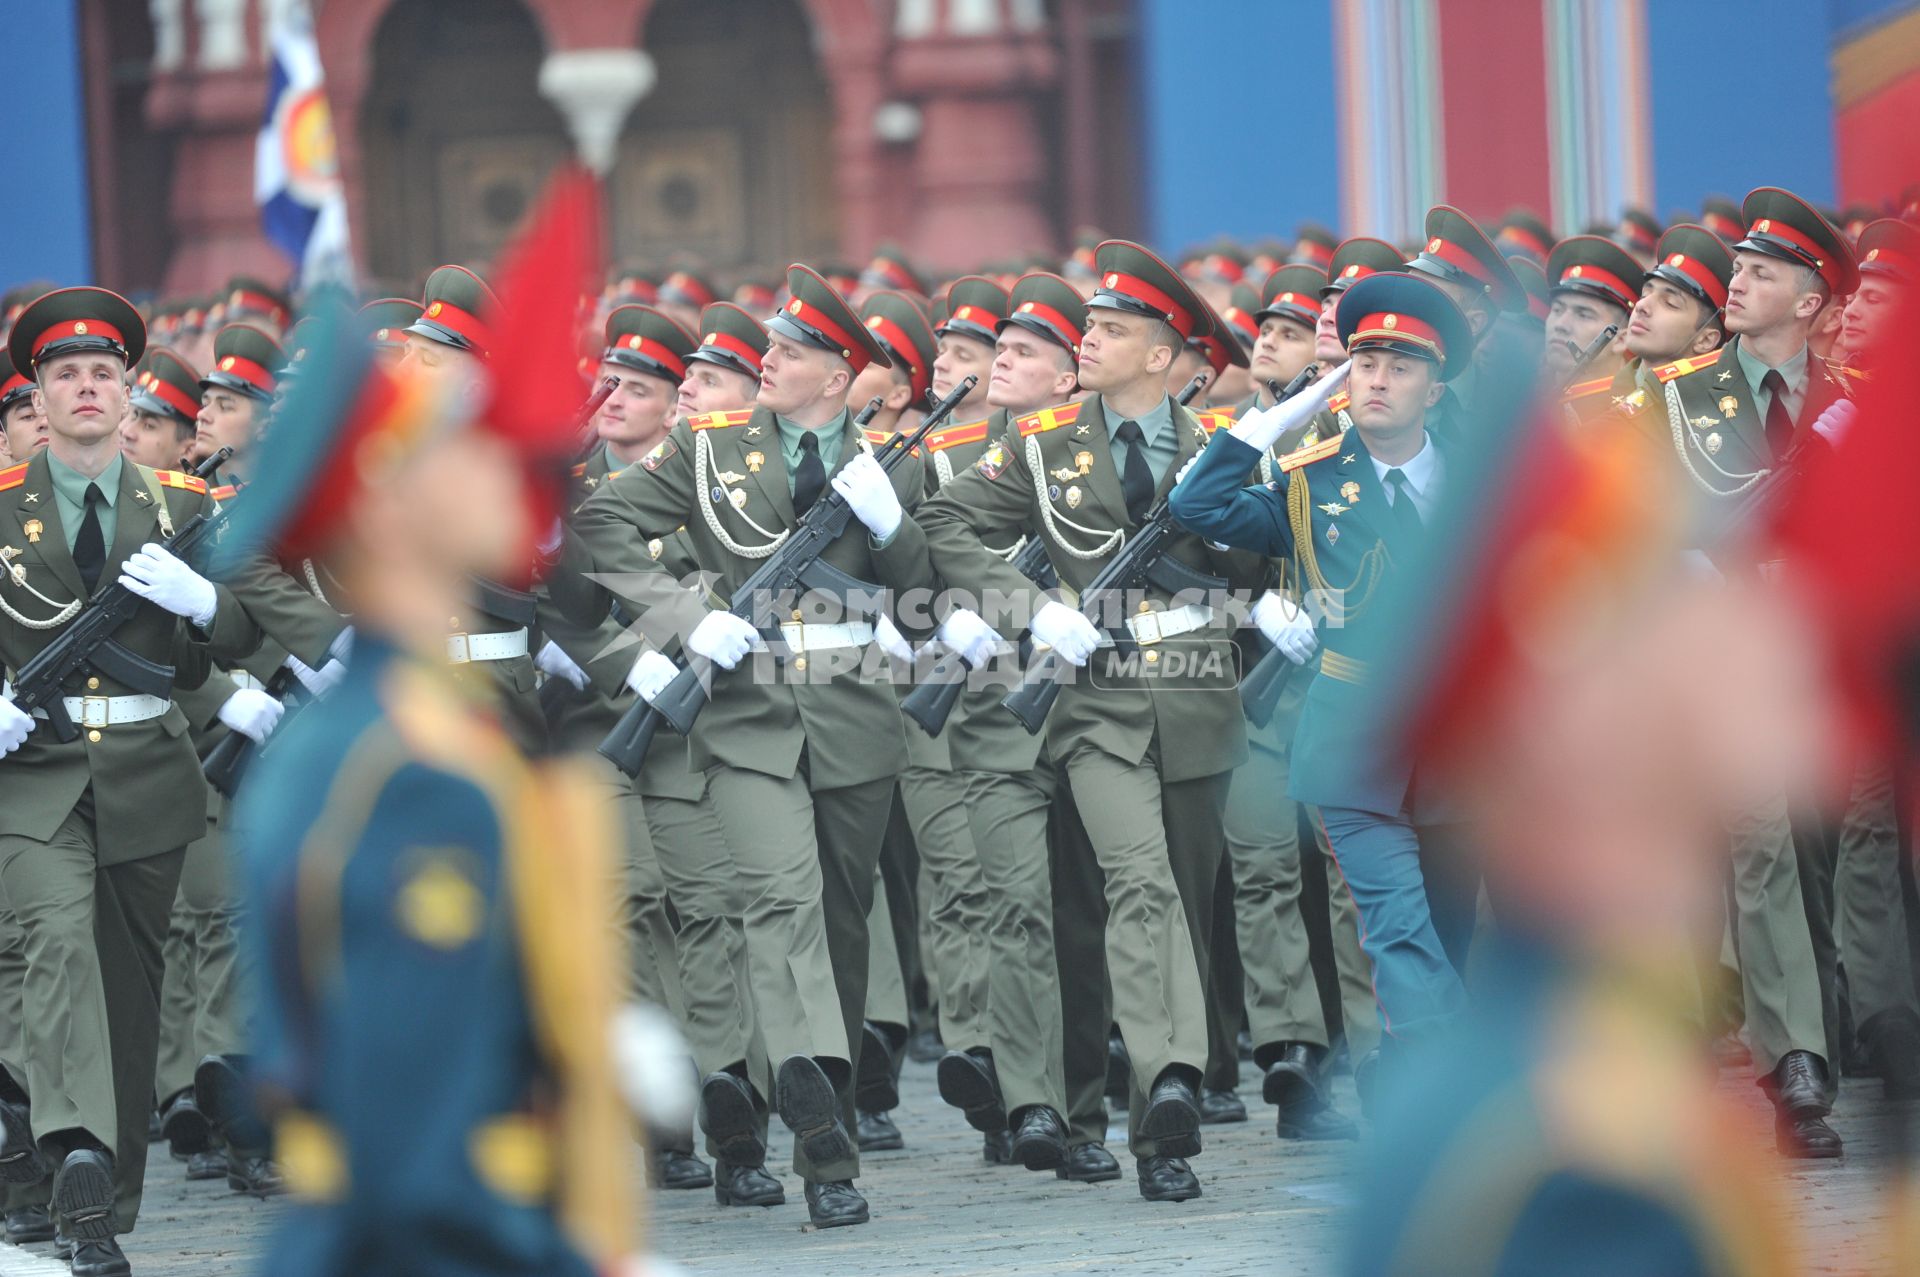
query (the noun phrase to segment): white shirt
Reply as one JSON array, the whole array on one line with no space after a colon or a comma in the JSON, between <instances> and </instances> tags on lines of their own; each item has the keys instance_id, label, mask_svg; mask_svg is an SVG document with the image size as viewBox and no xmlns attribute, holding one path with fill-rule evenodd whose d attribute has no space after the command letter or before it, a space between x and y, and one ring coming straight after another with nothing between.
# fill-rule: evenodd
<instances>
[{"instance_id":1,"label":"white shirt","mask_svg":"<svg viewBox=\"0 0 1920 1277\"><path fill-rule=\"evenodd\" d=\"M1392 466L1376 458L1372 458L1376 473L1391 502L1399 498L1396 486L1388 481L1388 472L1397 469L1405 476L1405 489L1411 496L1423 522L1430 522L1438 505L1439 489L1444 476L1442 460L1429 435L1423 434L1423 445L1420 452L1402 465Z\"/></svg>"}]
</instances>

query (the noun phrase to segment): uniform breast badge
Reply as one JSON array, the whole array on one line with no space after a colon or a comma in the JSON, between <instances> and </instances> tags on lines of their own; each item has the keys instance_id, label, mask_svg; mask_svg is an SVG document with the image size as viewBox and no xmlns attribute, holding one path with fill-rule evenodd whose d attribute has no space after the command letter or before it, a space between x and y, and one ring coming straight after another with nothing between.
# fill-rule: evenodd
<instances>
[{"instance_id":1,"label":"uniform breast badge","mask_svg":"<svg viewBox=\"0 0 1920 1277\"><path fill-rule=\"evenodd\" d=\"M30 543L36 544L40 541L43 531L43 522L37 519L30 519L25 522L23 526L24 531Z\"/></svg>"},{"instance_id":2,"label":"uniform breast badge","mask_svg":"<svg viewBox=\"0 0 1920 1277\"><path fill-rule=\"evenodd\" d=\"M1321 504L1317 507L1329 516L1337 516L1347 511L1350 506L1334 501L1328 501Z\"/></svg>"},{"instance_id":3,"label":"uniform breast badge","mask_svg":"<svg viewBox=\"0 0 1920 1277\"><path fill-rule=\"evenodd\" d=\"M759 451L752 451L745 454L744 460L750 472L757 473L761 470L765 462L764 454Z\"/></svg>"},{"instance_id":4,"label":"uniform breast badge","mask_svg":"<svg viewBox=\"0 0 1920 1277\"><path fill-rule=\"evenodd\" d=\"M1085 476L1091 471L1093 460L1093 454L1088 451L1080 451L1074 455L1074 465L1078 475Z\"/></svg>"},{"instance_id":5,"label":"uniform breast badge","mask_svg":"<svg viewBox=\"0 0 1920 1277\"><path fill-rule=\"evenodd\" d=\"M1051 471L1052 477L1062 482L1069 482L1080 476L1084 472L1068 467L1061 467Z\"/></svg>"},{"instance_id":6,"label":"uniform breast badge","mask_svg":"<svg viewBox=\"0 0 1920 1277\"><path fill-rule=\"evenodd\" d=\"M1705 445L1709 454L1716 454L1722 446L1722 438L1718 432L1710 432L1705 437Z\"/></svg>"},{"instance_id":7,"label":"uniform breast badge","mask_svg":"<svg viewBox=\"0 0 1920 1277\"><path fill-rule=\"evenodd\" d=\"M743 510L748 500L747 494L742 490L728 490L728 500L735 510Z\"/></svg>"},{"instance_id":8,"label":"uniform breast badge","mask_svg":"<svg viewBox=\"0 0 1920 1277\"><path fill-rule=\"evenodd\" d=\"M1733 395L1727 395L1720 398L1718 402L1718 408L1723 416L1730 418L1734 415L1738 407L1738 400Z\"/></svg>"},{"instance_id":9,"label":"uniform breast badge","mask_svg":"<svg viewBox=\"0 0 1920 1277\"><path fill-rule=\"evenodd\" d=\"M1077 486L1069 486L1064 493L1066 503L1070 509L1077 509L1081 504L1083 497L1082 490Z\"/></svg>"},{"instance_id":10,"label":"uniform breast badge","mask_svg":"<svg viewBox=\"0 0 1920 1277\"><path fill-rule=\"evenodd\" d=\"M1347 481L1340 487L1340 495L1342 500L1350 504L1356 502L1360 492L1360 485L1354 481Z\"/></svg>"},{"instance_id":11,"label":"uniform breast badge","mask_svg":"<svg viewBox=\"0 0 1920 1277\"><path fill-rule=\"evenodd\" d=\"M1329 524L1325 533L1325 538L1330 546L1336 544L1340 535L1340 530L1337 525Z\"/></svg>"},{"instance_id":12,"label":"uniform breast badge","mask_svg":"<svg viewBox=\"0 0 1920 1277\"><path fill-rule=\"evenodd\" d=\"M723 484L733 484L742 481L746 476L740 473L728 470L719 472L715 477Z\"/></svg>"}]
</instances>

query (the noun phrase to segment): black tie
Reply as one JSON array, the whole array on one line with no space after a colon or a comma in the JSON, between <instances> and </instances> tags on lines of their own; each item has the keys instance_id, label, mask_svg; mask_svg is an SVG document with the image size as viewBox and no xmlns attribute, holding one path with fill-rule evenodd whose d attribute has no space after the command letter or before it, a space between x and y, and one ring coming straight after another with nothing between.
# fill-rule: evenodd
<instances>
[{"instance_id":1,"label":"black tie","mask_svg":"<svg viewBox=\"0 0 1920 1277\"><path fill-rule=\"evenodd\" d=\"M824 490L826 479L824 466L819 453L819 442L815 431L805 431L800 441L802 457L794 476L793 499L796 515L805 515Z\"/></svg>"},{"instance_id":2,"label":"black tie","mask_svg":"<svg viewBox=\"0 0 1920 1277\"><path fill-rule=\"evenodd\" d=\"M1781 458L1792 443L1794 428L1791 416L1784 401L1787 391L1783 376L1776 368L1768 371L1763 379L1762 388L1770 392L1770 400L1766 414L1764 430L1767 442L1774 458Z\"/></svg>"},{"instance_id":3,"label":"black tie","mask_svg":"<svg viewBox=\"0 0 1920 1277\"><path fill-rule=\"evenodd\" d=\"M1136 524L1142 523L1153 502L1154 482L1145 454L1145 439L1141 426L1134 420L1125 420L1120 423L1116 431L1116 439L1128 445L1128 455L1122 470L1122 484L1123 494L1130 520Z\"/></svg>"},{"instance_id":4,"label":"black tie","mask_svg":"<svg viewBox=\"0 0 1920 1277\"><path fill-rule=\"evenodd\" d=\"M1402 532L1411 538L1418 538L1423 530L1423 523L1404 472L1398 468L1392 468L1387 472L1386 479L1393 493L1392 510L1395 520Z\"/></svg>"},{"instance_id":5,"label":"black tie","mask_svg":"<svg viewBox=\"0 0 1920 1277\"><path fill-rule=\"evenodd\" d=\"M94 591L99 578L105 567L105 547L98 508L105 502L105 496L97 484L89 483L84 495L85 512L74 545L72 555L89 597Z\"/></svg>"}]
</instances>

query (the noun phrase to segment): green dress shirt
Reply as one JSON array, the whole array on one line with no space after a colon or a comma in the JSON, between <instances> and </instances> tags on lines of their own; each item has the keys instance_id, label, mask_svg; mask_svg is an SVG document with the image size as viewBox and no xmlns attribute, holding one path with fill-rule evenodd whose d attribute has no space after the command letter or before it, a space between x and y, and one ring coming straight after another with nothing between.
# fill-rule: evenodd
<instances>
[{"instance_id":1,"label":"green dress shirt","mask_svg":"<svg viewBox=\"0 0 1920 1277\"><path fill-rule=\"evenodd\" d=\"M1160 482L1179 454L1179 442L1172 424L1172 398L1164 398L1152 411L1130 420L1135 420L1142 429L1145 457L1156 485ZM1118 440L1117 433L1125 418L1102 400L1102 406L1116 467L1124 474L1130 446Z\"/></svg>"},{"instance_id":2,"label":"green dress shirt","mask_svg":"<svg viewBox=\"0 0 1920 1277\"><path fill-rule=\"evenodd\" d=\"M802 456L801 439L810 432L817 437L820 460L827 474L831 474L838 463L842 437L845 430L847 415L845 409L831 422L815 430L811 430L776 414L776 422L791 495Z\"/></svg>"},{"instance_id":3,"label":"green dress shirt","mask_svg":"<svg viewBox=\"0 0 1920 1277\"><path fill-rule=\"evenodd\" d=\"M118 451L97 478L90 479L60 462L49 448L47 456L49 471L67 548L72 551L85 515L85 493L90 483L98 485L105 500L99 505L98 518L104 547L111 549L117 527L117 518L114 504L120 484L123 458Z\"/></svg>"},{"instance_id":4,"label":"green dress shirt","mask_svg":"<svg viewBox=\"0 0 1920 1277\"><path fill-rule=\"evenodd\" d=\"M1790 419L1797 423L1804 403L1809 383L1808 373L1809 349L1804 343L1797 353L1778 368L1786 386L1784 401ZM1753 395L1760 418L1764 422L1771 405L1772 392L1762 384L1768 372L1773 370L1756 356L1750 354L1744 343L1736 343L1736 357Z\"/></svg>"}]
</instances>

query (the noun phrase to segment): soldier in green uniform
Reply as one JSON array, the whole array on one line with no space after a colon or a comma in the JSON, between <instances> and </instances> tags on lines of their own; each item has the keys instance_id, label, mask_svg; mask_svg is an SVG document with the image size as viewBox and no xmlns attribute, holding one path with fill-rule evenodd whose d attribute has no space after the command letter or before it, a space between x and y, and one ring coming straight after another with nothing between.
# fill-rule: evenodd
<instances>
[{"instance_id":1,"label":"soldier in green uniform","mask_svg":"<svg viewBox=\"0 0 1920 1277\"><path fill-rule=\"evenodd\" d=\"M1526 309L1527 295L1506 259L1477 223L1457 209L1443 205L1430 209L1425 220L1426 237L1421 251L1406 262L1406 270L1437 283L1468 319L1475 342L1474 360L1449 377L1428 422L1438 437L1463 436L1479 416L1493 417L1530 390L1531 367L1516 367L1512 353L1490 338L1497 316Z\"/></svg>"},{"instance_id":2,"label":"soldier in green uniform","mask_svg":"<svg viewBox=\"0 0 1920 1277\"><path fill-rule=\"evenodd\" d=\"M142 359L130 396L132 410L121 430L121 450L129 459L153 469L176 468L192 449L200 406L200 374L171 350L155 347Z\"/></svg>"},{"instance_id":3,"label":"soldier in green uniform","mask_svg":"<svg viewBox=\"0 0 1920 1277\"><path fill-rule=\"evenodd\" d=\"M447 653L463 678L477 678L498 697L511 733L529 757L539 754L546 746L544 718L539 706L532 654L536 649L532 641L537 603L534 595L493 582L477 581L473 603L448 617ZM447 265L435 269L427 279L420 318L407 328L407 359L430 375L475 394L491 350L490 321L500 304L490 288L476 275L460 266Z\"/></svg>"},{"instance_id":4,"label":"soldier in green uniform","mask_svg":"<svg viewBox=\"0 0 1920 1277\"><path fill-rule=\"evenodd\" d=\"M740 306L731 302L716 302L700 316L701 344L689 358L687 377L683 380L675 405L675 418L685 418L713 412L731 412L750 407L758 393L760 369L769 340L765 325Z\"/></svg>"},{"instance_id":5,"label":"soldier in green uniform","mask_svg":"<svg viewBox=\"0 0 1920 1277\"><path fill-rule=\"evenodd\" d=\"M1630 312L1641 294L1638 280L1646 273L1636 260L1612 241L1594 236L1575 236L1557 243L1548 261L1547 275L1550 285L1550 303L1545 329L1544 374L1551 384L1566 386L1577 377L1610 378L1624 363L1622 340ZM1581 367L1575 364L1610 325L1616 335Z\"/></svg>"},{"instance_id":6,"label":"soldier in green uniform","mask_svg":"<svg viewBox=\"0 0 1920 1277\"><path fill-rule=\"evenodd\" d=\"M375 351L377 357L389 365L397 363L407 350L407 329L419 320L423 307L419 302L409 298L380 298L364 303L358 312L360 323Z\"/></svg>"},{"instance_id":7,"label":"soldier in green uniform","mask_svg":"<svg viewBox=\"0 0 1920 1277\"><path fill-rule=\"evenodd\" d=\"M1846 385L1809 349L1808 338L1821 314L1856 289L1860 278L1854 253L1841 234L1807 203L1779 188L1758 188L1743 203L1746 234L1736 245L1725 310L1728 344L1711 354L1683 359L1656 372L1681 465L1695 487L1714 498L1731 498L1749 489L1782 461L1802 433L1827 429L1827 414L1846 399ZM1837 1089L1837 1026L1825 1012L1821 968L1810 932L1786 795L1777 795L1741 811L1733 824L1734 918L1750 1043L1761 1086L1775 1103L1780 1151L1793 1157L1838 1157L1843 1147L1825 1119Z\"/></svg>"},{"instance_id":8,"label":"soldier in green uniform","mask_svg":"<svg viewBox=\"0 0 1920 1277\"><path fill-rule=\"evenodd\" d=\"M4 435L7 455L14 465L26 461L47 444L49 429L46 415L33 391L34 384L30 376L14 369L9 356L0 351L0 434Z\"/></svg>"},{"instance_id":9,"label":"soldier in green uniform","mask_svg":"<svg viewBox=\"0 0 1920 1277\"><path fill-rule=\"evenodd\" d=\"M860 675L874 626L838 599L797 599L792 621L781 626L787 655L747 660L760 636L746 621L669 587L648 600L650 615L716 669L710 699L689 740L693 764L704 770L738 875L749 896L745 924L755 1003L769 1052L778 1063L774 1104L795 1135L795 1161L816 1226L855 1224L867 1220L867 1204L852 1183L860 1165L852 1132L854 1065L866 1003L867 919L880 843L905 742L895 692ZM877 339L817 273L799 265L788 270L790 300L768 324L772 336L755 409L685 420L643 460L597 490L577 512L569 555L600 572L667 576L646 545L684 527L716 600L727 598L832 482L857 519L829 550L829 561L857 578L899 588L924 582L929 572L924 538L903 510L918 501L924 482L912 459L888 476L865 450L877 442L853 428L845 399L859 368L888 358ZM751 1139L752 1109L717 1113L711 1091L705 1097L707 1132L724 1143ZM643 679L641 696L656 695L666 682Z\"/></svg>"},{"instance_id":10,"label":"soldier in green uniform","mask_svg":"<svg viewBox=\"0 0 1920 1277\"><path fill-rule=\"evenodd\" d=\"M1065 774L1106 878L1108 976L1134 1074L1129 1120L1141 1191L1149 1200L1185 1200L1201 1190L1186 1160L1200 1151L1198 1091L1207 1057L1206 946L1222 845L1220 822L1227 774L1247 756L1225 625L1208 603L1187 603L1150 589L1128 626L1149 639L1136 666L1116 669L1104 661L1066 686L1047 730L1052 757ZM1200 300L1173 269L1139 245L1108 240L1099 251L1100 276L1080 349L1080 381L1095 397L1042 410L1015 422L1020 436L996 444L929 504L921 516L941 579L980 598L1032 599L1035 588L981 539L1016 525L1043 536L1062 586L1082 590L1206 439L1205 428L1165 392L1166 368L1209 317ZM1026 630L1074 666L1088 665L1102 633L1072 606L1048 600L1026 617L998 618L999 624ZM1251 562L1221 559L1197 541L1175 543L1175 556L1245 580L1259 574Z\"/></svg>"},{"instance_id":11,"label":"soldier in green uniform","mask_svg":"<svg viewBox=\"0 0 1920 1277\"><path fill-rule=\"evenodd\" d=\"M1260 330L1251 352L1250 371L1253 386L1252 395L1235 405L1234 415L1273 406L1274 396L1270 386L1275 383L1284 388L1314 359L1322 292L1328 285L1328 276L1315 267L1295 263L1272 272L1261 286L1259 304L1253 316ZM1384 245L1397 267L1399 255Z\"/></svg>"},{"instance_id":12,"label":"soldier in green uniform","mask_svg":"<svg viewBox=\"0 0 1920 1277\"><path fill-rule=\"evenodd\" d=\"M99 672L76 677L68 705L80 733L69 743L7 699L0 703L0 842L0 889L26 940L22 1053L32 1114L6 1107L4 1175L29 1184L54 1167L53 1214L73 1246L73 1269L83 1277L110 1277L130 1271L114 1235L132 1229L140 1200L155 1068L163 944L186 846L206 831L204 785L180 709L167 696L138 692ZM178 561L146 544L212 507L201 481L169 471L152 471L124 461L118 446L127 368L144 352L144 325L130 304L103 289L81 288L50 292L23 311L8 340L15 368L31 368L51 432L48 449L0 476L8 527L0 645L14 671L61 632L93 590L118 578L145 597L175 601ZM195 687L208 675L208 658L169 609L142 607L114 636L126 648L172 671L175 685ZM202 597L192 611L211 615L218 600Z\"/></svg>"},{"instance_id":13,"label":"soldier in green uniform","mask_svg":"<svg viewBox=\"0 0 1920 1277\"><path fill-rule=\"evenodd\" d=\"M947 314L934 329L938 344L932 387L936 395L944 395L969 375L978 377L978 384L953 415L954 422L973 421L988 411L987 394L991 365L996 353L995 327L1008 313L1008 294L1001 285L981 276L968 276L956 281L946 295Z\"/></svg>"},{"instance_id":14,"label":"soldier in green uniform","mask_svg":"<svg viewBox=\"0 0 1920 1277\"><path fill-rule=\"evenodd\" d=\"M1228 305L1217 311L1222 337L1234 340L1249 361L1247 365L1229 364L1218 372L1215 380L1207 388L1207 407L1231 414L1254 394L1254 382L1251 370L1251 359L1259 337L1259 324L1254 315L1261 305L1259 290L1246 283L1234 285Z\"/></svg>"},{"instance_id":15,"label":"soldier in green uniform","mask_svg":"<svg viewBox=\"0 0 1920 1277\"><path fill-rule=\"evenodd\" d=\"M580 630L542 608L544 643L534 660L536 668L572 689L570 694L545 697L558 707L548 715L548 736L553 749L578 755L594 795L605 803L624 852L613 888L625 940L624 995L671 1011L683 1025L693 1020L679 976L683 962L668 913L668 891L658 850L652 838L642 788L595 750L633 699L624 679L634 653L613 641L624 629L617 624ZM575 471L580 499L652 449L666 433L696 339L665 313L648 306L625 304L606 317L598 378L616 383L593 419L596 445ZM704 1188L714 1183L710 1170L693 1154L688 1132L659 1132L648 1137L649 1182L672 1189ZM730 1001L699 1008L702 1025L719 1025L738 1018L738 1004ZM696 872L725 873L723 845L693 849L702 859ZM707 947L698 959L726 966L732 954ZM696 917L700 938L724 938L708 918ZM711 976L695 989L725 995L730 987ZM662 742L663 766L671 767L671 742ZM587 671L601 665L596 679Z\"/></svg>"},{"instance_id":16,"label":"soldier in green uniform","mask_svg":"<svg viewBox=\"0 0 1920 1277\"><path fill-rule=\"evenodd\" d=\"M719 293L713 285L702 273L689 269L679 269L669 273L661 282L658 291L658 307L667 316L690 330L696 326L704 310L719 299Z\"/></svg>"}]
</instances>

